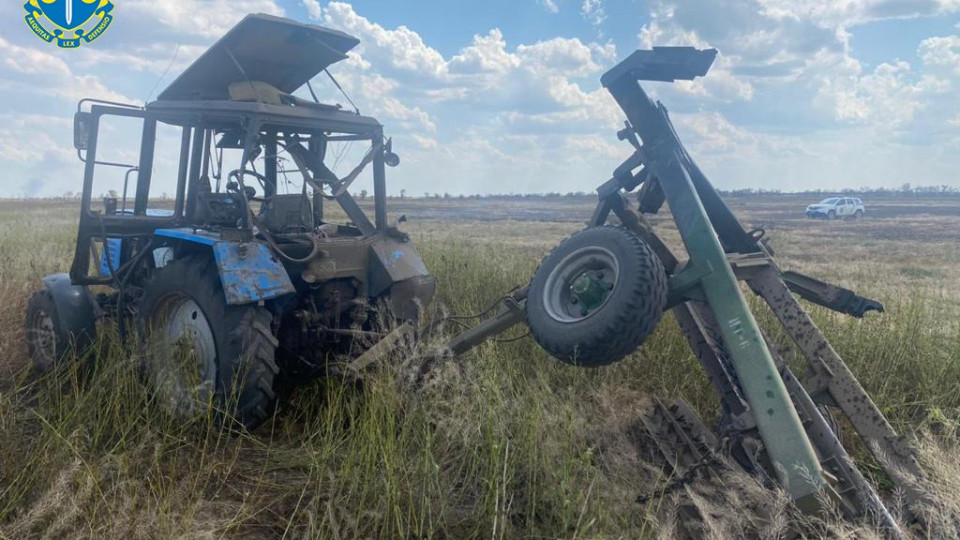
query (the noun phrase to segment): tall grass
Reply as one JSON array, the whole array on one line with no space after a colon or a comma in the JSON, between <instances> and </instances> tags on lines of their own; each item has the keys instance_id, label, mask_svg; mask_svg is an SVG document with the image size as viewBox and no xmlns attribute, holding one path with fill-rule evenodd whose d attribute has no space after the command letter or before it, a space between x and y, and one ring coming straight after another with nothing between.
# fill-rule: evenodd
<instances>
[{"instance_id":1,"label":"tall grass","mask_svg":"<svg viewBox=\"0 0 960 540\"><path fill-rule=\"evenodd\" d=\"M619 365L588 371L558 364L527 338L508 342L490 341L464 358L442 364L416 390L399 384L404 358L391 359L367 380L362 391L334 380L312 381L283 402L271 420L253 433L230 435L215 430L209 416L184 425L164 415L142 383L134 354L106 332L87 356L41 378L19 363L9 366L0 391L0 534L9 538L111 537L147 538L254 537L632 538L671 534L680 503L675 495L638 504L638 496L653 492L667 481L637 443L638 419L652 396L687 399L707 420L716 417L716 398L673 320L667 316L647 344ZM960 411L960 329L939 319L938 299L886 293L887 314L858 321L813 308L814 318L898 429L936 431L939 435L925 443L931 468L951 479L942 489L955 506L959 500L956 437ZM512 286L525 284L542 254L562 235L503 243L426 231L414 236L428 265L438 277L438 302L457 314L478 313ZM770 537L784 534L787 516L796 517L783 500L745 477L733 475L691 487L685 496L713 510L707 533L720 537L747 535ZM37 277L68 261L70 234L27 230L0 219L0 225L58 246L37 254L29 241L0 234L5 266L0 271L10 303L3 322L21 326L23 300ZM826 534L871 534L869 528L818 523L808 529ZM22 360L21 335L9 328L0 345ZM773 330L771 315L758 308L762 324ZM774 339L789 352L786 336L773 332Z\"/></svg>"}]
</instances>

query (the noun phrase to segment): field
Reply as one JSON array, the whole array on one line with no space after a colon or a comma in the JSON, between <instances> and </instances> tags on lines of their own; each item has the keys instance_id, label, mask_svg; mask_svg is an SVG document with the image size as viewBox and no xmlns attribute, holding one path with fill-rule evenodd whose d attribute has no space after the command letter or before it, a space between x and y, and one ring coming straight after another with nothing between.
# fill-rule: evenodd
<instances>
[{"instance_id":1,"label":"field","mask_svg":"<svg viewBox=\"0 0 960 540\"><path fill-rule=\"evenodd\" d=\"M22 330L25 303L43 275L69 269L77 218L74 201L0 201L0 396L0 537L12 538L394 538L632 538L676 535L677 504L693 501L706 515L711 537L783 537L791 520L813 536L879 537L869 524L803 520L780 496L772 496L752 479L732 474L641 503L636 501L669 481L643 458L635 440L636 421L653 397L686 399L707 421L717 418L716 399L672 318L666 317L643 348L613 367L589 370L564 366L548 357L518 328L461 359L440 366L425 386L412 393L399 383L402 357L373 374L362 392L334 381L316 381L299 390L255 433L230 436L217 433L204 418L184 426L159 413L138 377L135 356L106 331L89 359L97 366L90 375L69 366L41 378L29 371ZM811 306L814 319L897 429L917 435L932 489L943 503L925 537L956 537L960 503L960 198L901 197L867 202L868 216L860 221L809 221L801 213L810 200L787 195L727 199L746 225L765 228L782 268L802 271L882 301L887 311L858 321ZM439 281L437 304L457 315L477 314L511 288L525 284L542 256L566 236L580 228L592 209L590 198L469 199L391 199L392 216L407 215L404 226ZM861 447L851 447L861 467L881 488L889 485ZM672 248L682 248L667 215L652 220ZM785 335L771 335L788 359L795 357ZM757 309L762 326L773 329L771 313ZM896 493L883 492L896 513Z\"/></svg>"}]
</instances>

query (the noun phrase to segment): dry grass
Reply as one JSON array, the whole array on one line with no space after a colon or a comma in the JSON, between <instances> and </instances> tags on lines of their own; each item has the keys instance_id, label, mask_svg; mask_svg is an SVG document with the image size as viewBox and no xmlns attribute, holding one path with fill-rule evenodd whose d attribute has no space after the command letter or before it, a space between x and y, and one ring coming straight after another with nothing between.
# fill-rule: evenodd
<instances>
[{"instance_id":1,"label":"dry grass","mask_svg":"<svg viewBox=\"0 0 960 540\"><path fill-rule=\"evenodd\" d=\"M845 524L837 520L804 523L785 501L742 474L729 471L677 493L639 505L635 499L667 481L636 444L636 422L651 396L687 399L707 420L716 417L716 399L673 321L665 319L645 347L618 365L596 371L558 365L527 339L511 343L489 343L464 359L443 365L420 392L404 392L397 384L401 358L374 376L362 394L334 381L316 381L297 391L269 422L252 434L222 437L205 418L183 426L161 415L140 381L131 355L107 335L86 360L97 367L88 376L68 367L42 379L26 371L21 320L26 299L44 274L67 269L72 253L76 211L72 205L0 203L0 292L6 301L0 317L0 534L9 538L192 538L521 537L630 538L675 535L680 510L692 504L704 518L706 537L784 537L791 522L814 536L875 537L869 524ZM960 334L956 306L960 256L951 240L960 218L919 212L851 223L793 221L782 207L751 212L736 204L745 220L768 227L782 266L810 272L877 297L887 304L888 313L858 321L813 308L813 316L897 428L925 432L921 453L944 506L936 510L946 521L960 516L960 450ZM477 313L503 292L526 281L542 255L578 225L590 209L581 203L555 208L499 209L514 221L457 220L460 200L447 207L407 202L444 219L416 220L413 209L402 208L412 219L406 227L439 280L439 301L456 313ZM558 214L559 221L516 221L526 215ZM864 458L861 466L884 486L875 464ZM790 354L786 336L775 332L774 339ZM941 527L927 535L941 538L955 532ZM761 322L770 329L773 317L760 311ZM666 229L663 235L676 246L676 233ZM841 264L830 254L854 254Z\"/></svg>"}]
</instances>

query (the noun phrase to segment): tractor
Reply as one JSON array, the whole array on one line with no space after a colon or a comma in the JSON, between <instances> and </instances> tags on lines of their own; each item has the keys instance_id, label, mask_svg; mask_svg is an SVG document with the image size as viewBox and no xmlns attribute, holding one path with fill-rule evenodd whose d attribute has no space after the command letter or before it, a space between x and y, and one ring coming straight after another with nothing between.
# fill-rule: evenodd
<instances>
[{"instance_id":1,"label":"tractor","mask_svg":"<svg viewBox=\"0 0 960 540\"><path fill-rule=\"evenodd\" d=\"M189 415L205 403L214 403L222 421L228 418L252 429L270 414L278 383L323 374L332 355L349 354L356 344L370 340L386 322L416 320L434 294L435 282L407 236L387 220L385 167L400 163L378 120L337 106L297 97L291 93L346 55L360 41L344 33L265 15L249 15L226 34L145 107L88 99L80 100L74 121L74 144L85 169L75 256L70 272L47 276L27 306L27 344L33 363L42 370L51 369L71 348L81 350L95 338L98 320L112 319L139 340L145 375L160 402L177 415ZM139 162L126 164L110 159L109 149L98 145L111 118L131 119L141 125ZM333 173L329 145L347 142L370 147L355 168L342 178ZM167 204L151 196L156 163L163 159L177 163L176 193ZM348 190L366 167L372 168L374 215L371 220ZM93 201L98 178L119 167L124 179L122 196ZM159 156L158 125L175 132L166 144L179 156ZM324 204L337 203L348 221L338 224L325 219ZM283 194L284 178L293 173L303 178L302 190Z\"/></svg>"}]
</instances>

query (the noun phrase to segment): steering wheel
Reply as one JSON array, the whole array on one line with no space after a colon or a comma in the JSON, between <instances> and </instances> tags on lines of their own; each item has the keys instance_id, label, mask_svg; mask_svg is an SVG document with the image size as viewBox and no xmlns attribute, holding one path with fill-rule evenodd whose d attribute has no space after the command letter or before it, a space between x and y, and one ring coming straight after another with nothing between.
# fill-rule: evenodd
<instances>
[{"instance_id":1,"label":"steering wheel","mask_svg":"<svg viewBox=\"0 0 960 540\"><path fill-rule=\"evenodd\" d=\"M236 169L228 172L228 180L234 180L238 185L241 184L240 180L242 176L253 176L258 180L264 193L266 193L266 186L267 178L263 175L255 171L246 169ZM245 194L249 200L261 201L263 200L256 197L256 190L252 187L246 187L248 191Z\"/></svg>"}]
</instances>

